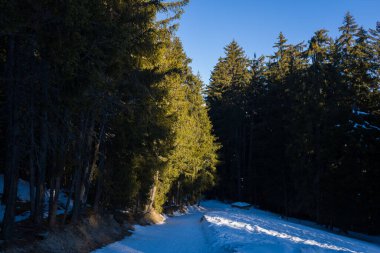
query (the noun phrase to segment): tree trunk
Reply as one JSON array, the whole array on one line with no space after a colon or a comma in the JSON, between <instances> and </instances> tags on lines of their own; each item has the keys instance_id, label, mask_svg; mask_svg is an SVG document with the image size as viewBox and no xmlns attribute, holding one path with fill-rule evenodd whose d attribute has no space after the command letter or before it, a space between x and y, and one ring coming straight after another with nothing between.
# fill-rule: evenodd
<instances>
[{"instance_id":1,"label":"tree trunk","mask_svg":"<svg viewBox=\"0 0 380 253\"><path fill-rule=\"evenodd\" d=\"M86 143L85 150L86 150L84 159L85 163L85 170L84 170L81 182L80 196L81 208L86 208L87 202L87 198L91 181L91 178L90 178L92 166L94 165L94 161L95 157L93 157L93 163L92 161L91 166L90 168L91 154L93 150L94 135L95 119L91 113L90 115L90 124L86 131Z\"/></svg>"},{"instance_id":2,"label":"tree trunk","mask_svg":"<svg viewBox=\"0 0 380 253\"><path fill-rule=\"evenodd\" d=\"M36 224L41 224L43 216L44 199L45 187L45 182L47 162L48 142L48 68L47 63L43 63L43 68L42 73L43 71L42 90L42 100L43 102L41 110L40 129L41 127L40 138L40 148L37 171L38 171L37 181L36 196L35 215L34 220Z\"/></svg>"},{"instance_id":3,"label":"tree trunk","mask_svg":"<svg viewBox=\"0 0 380 253\"><path fill-rule=\"evenodd\" d=\"M157 187L158 180L159 176L159 171L156 171L156 173L154 177L154 182L151 189L150 194L149 200L147 206L146 204L145 212L150 212L152 209L154 203Z\"/></svg>"},{"instance_id":4,"label":"tree trunk","mask_svg":"<svg viewBox=\"0 0 380 253\"><path fill-rule=\"evenodd\" d=\"M288 182L286 173L285 168L282 168L282 174L283 194L283 208L284 208L283 212L285 217L288 217Z\"/></svg>"},{"instance_id":5,"label":"tree trunk","mask_svg":"<svg viewBox=\"0 0 380 253\"><path fill-rule=\"evenodd\" d=\"M102 176L100 176L98 175L96 186L96 192L94 201L94 205L93 208L95 213L99 213L100 207L100 202L102 190L102 180L103 180Z\"/></svg>"},{"instance_id":6,"label":"tree trunk","mask_svg":"<svg viewBox=\"0 0 380 253\"><path fill-rule=\"evenodd\" d=\"M180 184L181 186L180 181L177 181L177 186L176 201L176 205L179 206L180 204Z\"/></svg>"},{"instance_id":7,"label":"tree trunk","mask_svg":"<svg viewBox=\"0 0 380 253\"><path fill-rule=\"evenodd\" d=\"M239 202L241 199L241 171L240 160L239 139L239 127L236 127L235 134L235 148L234 153L235 151L235 164L236 168L237 186L237 195Z\"/></svg>"},{"instance_id":8,"label":"tree trunk","mask_svg":"<svg viewBox=\"0 0 380 253\"><path fill-rule=\"evenodd\" d=\"M56 224L56 215L58 207L58 201L60 189L60 184L61 178L60 176L59 176L52 177L51 182L51 183L49 207L49 225L50 227L54 227Z\"/></svg>"},{"instance_id":9,"label":"tree trunk","mask_svg":"<svg viewBox=\"0 0 380 253\"><path fill-rule=\"evenodd\" d=\"M80 195L81 184L82 170L81 166L79 166L75 169L73 181L74 191L74 199L72 215L72 223L76 224L78 222L80 213L81 206Z\"/></svg>"},{"instance_id":10,"label":"tree trunk","mask_svg":"<svg viewBox=\"0 0 380 253\"><path fill-rule=\"evenodd\" d=\"M72 197L72 194L74 190L74 178L71 183L71 185L69 193L67 197L67 200L65 205L65 209L64 216L62 221L62 225L65 225L66 223L68 212L70 206L70 202Z\"/></svg>"},{"instance_id":11,"label":"tree trunk","mask_svg":"<svg viewBox=\"0 0 380 253\"><path fill-rule=\"evenodd\" d=\"M4 182L4 200L6 203L5 212L2 225L2 231L1 238L7 242L12 238L14 224L16 201L17 195L19 155L19 128L18 101L19 97L17 84L14 79L16 50L15 49L15 37L11 34L8 39L8 41L6 71L7 99L7 149L7 157Z\"/></svg>"},{"instance_id":12,"label":"tree trunk","mask_svg":"<svg viewBox=\"0 0 380 253\"><path fill-rule=\"evenodd\" d=\"M80 212L81 214L82 200L81 196L82 194L82 186L84 170L83 168L85 164L85 158L83 154L83 149L86 147L85 143L86 139L87 120L83 112L81 115L81 119L80 126L81 124L77 146L76 157L76 165L73 182L74 186L74 200L72 216L72 223L76 224L79 220Z\"/></svg>"},{"instance_id":13,"label":"tree trunk","mask_svg":"<svg viewBox=\"0 0 380 253\"><path fill-rule=\"evenodd\" d=\"M34 121L35 114L34 107L34 86L32 81L31 84L31 90L30 95L31 93L30 104L30 134L29 132L30 138L29 163L30 177L30 179L29 177L30 183L30 206L31 212L30 216L35 218L35 204L36 184L35 186L36 180L35 158L35 154L36 150L35 147L35 143L34 130L35 132Z\"/></svg>"},{"instance_id":14,"label":"tree trunk","mask_svg":"<svg viewBox=\"0 0 380 253\"><path fill-rule=\"evenodd\" d=\"M320 134L321 128L321 124L316 124L316 147L315 151L316 173L317 173L315 179L315 188L314 188L316 195L316 207L315 214L316 222L320 224L320 209L321 193L320 188L321 190L320 184L322 173L321 152L321 132Z\"/></svg>"},{"instance_id":15,"label":"tree trunk","mask_svg":"<svg viewBox=\"0 0 380 253\"><path fill-rule=\"evenodd\" d=\"M249 189L253 191L253 203L256 204L257 204L257 170L256 166L253 165L253 157L254 149L253 144L254 146L253 133L253 122L250 122L249 139L249 146L248 151L249 149L248 158L248 174L247 176L251 184L252 184Z\"/></svg>"},{"instance_id":16,"label":"tree trunk","mask_svg":"<svg viewBox=\"0 0 380 253\"><path fill-rule=\"evenodd\" d=\"M240 151L241 155L240 160L240 168L241 172L240 179L240 192L242 199L245 199L245 194L246 192L245 187L246 175L247 171L246 156L247 149L246 142L246 130L244 122L243 121L241 129L242 127L242 129L239 136L238 137L238 141L240 144Z\"/></svg>"},{"instance_id":17,"label":"tree trunk","mask_svg":"<svg viewBox=\"0 0 380 253\"><path fill-rule=\"evenodd\" d=\"M106 121L104 118L102 125L100 129L99 138L98 144L95 149L95 156L92 170L95 171L96 161L97 159L98 161L97 172L98 170L97 177L96 190L94 202L94 211L95 213L99 213L100 201L101 197L103 180L104 172L105 154L105 150L104 149L105 145L103 145L103 141L105 134L105 127ZM100 152L101 147L103 152Z\"/></svg>"}]
</instances>

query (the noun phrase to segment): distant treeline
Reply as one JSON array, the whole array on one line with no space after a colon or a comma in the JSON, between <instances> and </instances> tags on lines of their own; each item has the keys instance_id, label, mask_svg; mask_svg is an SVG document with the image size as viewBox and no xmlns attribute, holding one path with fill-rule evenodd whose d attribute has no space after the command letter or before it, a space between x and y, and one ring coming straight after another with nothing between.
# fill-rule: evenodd
<instances>
[{"instance_id":1,"label":"distant treeline","mask_svg":"<svg viewBox=\"0 0 380 253\"><path fill-rule=\"evenodd\" d=\"M311 219L330 228L339 226L343 231L354 230L369 233L380 233L380 22L375 29L366 30L358 26L351 15L347 14L340 29L340 36L333 40L325 29L317 31L308 43L288 44L284 34L280 34L274 46L275 51L273 56L248 59L240 46L234 41L225 47L225 56L220 58L212 73L207 93L207 100L215 132L222 145L219 169L220 183L213 194L222 198L249 201L261 207L289 216Z\"/></svg>"},{"instance_id":2,"label":"distant treeline","mask_svg":"<svg viewBox=\"0 0 380 253\"><path fill-rule=\"evenodd\" d=\"M211 127L202 93L202 84L198 76L193 75L179 39L175 37L176 19L180 16L187 1L122 0L22 1L0 1L0 110L0 172L6 176L1 205L5 205L5 214L2 224L2 240L11 240L17 206L17 179L21 178L30 182L30 220L37 226L47 222L52 227L69 222L77 224L83 214L90 212L100 213L117 208L138 212L147 212L154 208L160 212L165 204L177 204L196 201L201 192L214 184L217 145L211 131ZM65 214L57 218L58 192L63 190L73 199L73 210L69 213L67 204ZM44 196L46 191L50 191L50 202L45 206ZM48 219L44 220L44 210L48 210Z\"/></svg>"}]
</instances>

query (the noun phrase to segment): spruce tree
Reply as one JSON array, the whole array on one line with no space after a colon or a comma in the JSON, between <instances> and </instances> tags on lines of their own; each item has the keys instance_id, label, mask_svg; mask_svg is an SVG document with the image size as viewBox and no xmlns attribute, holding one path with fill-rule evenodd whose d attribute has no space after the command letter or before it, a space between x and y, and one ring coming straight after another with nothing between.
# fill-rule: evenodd
<instances>
[{"instance_id":1,"label":"spruce tree","mask_svg":"<svg viewBox=\"0 0 380 253\"><path fill-rule=\"evenodd\" d=\"M241 155L241 150L245 148L240 140L244 135L244 119L246 112L246 98L245 93L250 81L249 61L246 56L242 48L238 45L236 41L233 41L225 47L225 57L219 59L211 75L210 82L207 92L207 102L210 109L210 116L213 123L216 135L219 137L222 145L220 171L221 175L220 189L220 193L227 198L237 195L240 200L244 179L243 169L244 163L244 159Z\"/></svg>"}]
</instances>

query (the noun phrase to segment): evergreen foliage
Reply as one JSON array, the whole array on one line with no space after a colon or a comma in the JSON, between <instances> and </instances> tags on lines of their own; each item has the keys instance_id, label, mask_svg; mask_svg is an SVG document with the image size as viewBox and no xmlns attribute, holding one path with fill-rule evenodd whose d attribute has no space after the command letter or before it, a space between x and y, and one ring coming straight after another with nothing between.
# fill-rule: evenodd
<instances>
[{"instance_id":1,"label":"evergreen foliage","mask_svg":"<svg viewBox=\"0 0 380 253\"><path fill-rule=\"evenodd\" d=\"M246 57L242 48L234 41L225 48L225 57L220 58L212 73L206 99L210 109L210 116L217 136L222 146L218 169L220 184L213 194L221 198L251 202L260 207L280 213L286 217L292 216L314 220L329 227L340 227L343 231L352 230L368 233L379 233L380 218L379 193L380 167L379 62L379 23L375 28L368 31L358 26L352 16L348 12L340 29L340 36L335 40L329 37L326 30L318 30L307 44L302 43L295 45L289 44L281 32L274 46L274 54L268 57L255 58L251 60Z\"/></svg>"},{"instance_id":2,"label":"evergreen foliage","mask_svg":"<svg viewBox=\"0 0 380 253\"><path fill-rule=\"evenodd\" d=\"M2 204L6 206L5 216L2 224L2 238L8 243L12 238L17 200L17 181L19 177L31 183L30 205L31 219L37 227L45 223L44 210L49 209L48 223L50 227L70 222L77 223L88 211L102 213L118 209L126 209L136 213L150 212L153 207L160 211L166 205L191 203L196 201L202 193L215 183L215 170L218 146L211 132L211 126L202 93L202 82L192 72L189 66L190 61L183 51L181 43L175 35L176 21L180 16L187 1L150 1L146 0L96 1L0 1L0 62L1 74L0 103L2 111L0 121L1 150L0 169L6 175ZM69 211L67 203L65 215L57 217L58 193L64 190L73 202L73 211ZM50 200L47 208L44 198L46 191L50 191Z\"/></svg>"}]
</instances>

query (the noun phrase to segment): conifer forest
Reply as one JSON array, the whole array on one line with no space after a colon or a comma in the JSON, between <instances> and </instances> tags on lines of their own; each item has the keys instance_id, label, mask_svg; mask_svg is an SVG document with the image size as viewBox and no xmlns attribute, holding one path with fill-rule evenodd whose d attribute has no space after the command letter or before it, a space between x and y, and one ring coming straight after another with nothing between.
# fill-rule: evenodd
<instances>
[{"instance_id":1,"label":"conifer forest","mask_svg":"<svg viewBox=\"0 0 380 253\"><path fill-rule=\"evenodd\" d=\"M41 1L0 0L0 173L3 179L1 198L1 244L11 245L19 230L18 216L22 210L29 212L25 222L30 226L58 230L81 223L84 218L94 214L102 216L118 210L127 210L136 217L154 210L159 213L186 205L195 204L206 198L224 201L245 201L258 208L289 217L313 221L321 226L373 235L380 234L380 21L368 30L361 27L350 13L341 17L338 37L334 38L324 29L315 31L313 36L298 44L291 44L280 30L272 55L248 57L244 49L232 37L212 71L208 85L190 67L190 61L176 32L188 0L169 1L151 0L103 0ZM19 182L28 182L27 202L20 199ZM67 197L62 203L61 194Z\"/></svg>"},{"instance_id":2,"label":"conifer forest","mask_svg":"<svg viewBox=\"0 0 380 253\"><path fill-rule=\"evenodd\" d=\"M294 216L314 220L327 226L337 226L345 230L355 230L370 233L379 233L380 221L380 67L380 23L373 29L367 31L357 25L353 16L347 13L339 30L341 34L336 40L332 39L325 30L316 31L314 35L308 42L294 45L288 43L284 35L280 33L277 40L274 44L275 52L272 56L247 59L243 50L234 40L225 47L225 54L216 65L212 73L206 99L209 107L209 113L216 135L222 146L220 153L218 169L220 181L214 192L217 196L248 201L286 216Z\"/></svg>"}]
</instances>

